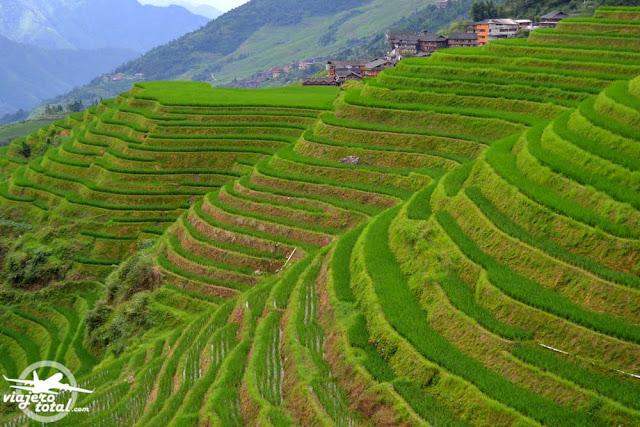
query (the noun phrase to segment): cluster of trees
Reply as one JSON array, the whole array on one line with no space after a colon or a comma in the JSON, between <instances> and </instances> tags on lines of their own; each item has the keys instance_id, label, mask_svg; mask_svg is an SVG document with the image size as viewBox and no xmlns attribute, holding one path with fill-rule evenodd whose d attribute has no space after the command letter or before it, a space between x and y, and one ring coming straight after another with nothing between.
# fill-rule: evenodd
<instances>
[{"instance_id":1,"label":"cluster of trees","mask_svg":"<svg viewBox=\"0 0 640 427\"><path fill-rule=\"evenodd\" d=\"M471 19L475 22L482 21L486 19L497 18L503 15L504 7L495 3L494 0L482 0L480 1L474 1L471 7L470 11Z\"/></svg>"},{"instance_id":2,"label":"cluster of trees","mask_svg":"<svg viewBox=\"0 0 640 427\"><path fill-rule=\"evenodd\" d=\"M47 105L45 108L45 114L49 115L53 115L61 113L65 111L74 113L83 111L86 107L82 100L82 99L70 102L66 105L66 111L62 104L54 105ZM97 106L102 100L102 98L96 98L91 102L90 106Z\"/></svg>"},{"instance_id":3,"label":"cluster of trees","mask_svg":"<svg viewBox=\"0 0 640 427\"><path fill-rule=\"evenodd\" d=\"M53 282L62 280L71 265L69 255L69 243L57 238L50 247L39 243L34 235L30 234L18 241L12 248L3 248L4 256L4 278L16 288L21 289L27 289L33 287L43 287Z\"/></svg>"},{"instance_id":4,"label":"cluster of trees","mask_svg":"<svg viewBox=\"0 0 640 427\"><path fill-rule=\"evenodd\" d=\"M63 106L60 104L58 105L47 105L45 108L45 114L48 115L53 115L64 112Z\"/></svg>"},{"instance_id":5,"label":"cluster of trees","mask_svg":"<svg viewBox=\"0 0 640 427\"><path fill-rule=\"evenodd\" d=\"M104 293L93 309L88 311L85 320L90 346L94 349L102 351L108 346L115 354L120 354L127 346L130 338L143 333L155 325L158 320L151 305L150 293L162 284L162 273L154 263L152 252L148 250L143 250L138 252L118 267L106 280Z\"/></svg>"},{"instance_id":6,"label":"cluster of trees","mask_svg":"<svg viewBox=\"0 0 640 427\"><path fill-rule=\"evenodd\" d=\"M79 112L84 110L84 105L81 99L68 104L67 107L68 111L73 112Z\"/></svg>"}]
</instances>

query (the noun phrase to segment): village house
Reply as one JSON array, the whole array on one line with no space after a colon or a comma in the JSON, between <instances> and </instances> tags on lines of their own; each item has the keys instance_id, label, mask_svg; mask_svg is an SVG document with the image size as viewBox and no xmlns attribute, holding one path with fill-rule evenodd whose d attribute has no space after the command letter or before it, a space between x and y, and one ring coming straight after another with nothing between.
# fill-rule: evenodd
<instances>
[{"instance_id":1,"label":"village house","mask_svg":"<svg viewBox=\"0 0 640 427\"><path fill-rule=\"evenodd\" d=\"M387 38L391 46L391 50L394 50L398 53L402 55L415 55L418 51L418 44L419 40L418 35L412 32L406 31L393 31L388 34Z\"/></svg>"},{"instance_id":2,"label":"village house","mask_svg":"<svg viewBox=\"0 0 640 427\"><path fill-rule=\"evenodd\" d=\"M327 62L328 77L311 77L302 80L302 84L306 86L338 86L349 80L361 81L365 77L377 77L382 70L389 68L394 67L396 63L388 58L367 58L369 59L349 60L331 60Z\"/></svg>"},{"instance_id":3,"label":"village house","mask_svg":"<svg viewBox=\"0 0 640 427\"><path fill-rule=\"evenodd\" d=\"M335 79L334 79L323 77L322 78L318 77L309 77L311 78L304 79L301 83L305 86L338 86L341 84Z\"/></svg>"},{"instance_id":4,"label":"village house","mask_svg":"<svg viewBox=\"0 0 640 427\"><path fill-rule=\"evenodd\" d=\"M361 81L363 78L363 74L356 71L352 69L338 69L336 72L336 80L341 84L348 80L352 80Z\"/></svg>"},{"instance_id":5,"label":"village house","mask_svg":"<svg viewBox=\"0 0 640 427\"><path fill-rule=\"evenodd\" d=\"M394 62L393 62L385 58L383 59L376 59L366 64L365 65L364 73L363 77L376 77L384 70L395 66Z\"/></svg>"},{"instance_id":6,"label":"village house","mask_svg":"<svg viewBox=\"0 0 640 427\"><path fill-rule=\"evenodd\" d=\"M447 39L447 43L448 47L474 47L478 46L478 35L475 33L451 33Z\"/></svg>"},{"instance_id":7,"label":"village house","mask_svg":"<svg viewBox=\"0 0 640 427\"><path fill-rule=\"evenodd\" d=\"M540 23L540 27L545 28L555 28L561 20L565 19L571 16L561 11L554 11L545 15L541 16Z\"/></svg>"},{"instance_id":8,"label":"village house","mask_svg":"<svg viewBox=\"0 0 640 427\"><path fill-rule=\"evenodd\" d=\"M447 48L447 38L435 33L430 33L426 31L422 31L418 36L418 41L417 52L433 52L443 48Z\"/></svg>"},{"instance_id":9,"label":"village house","mask_svg":"<svg viewBox=\"0 0 640 427\"><path fill-rule=\"evenodd\" d=\"M327 62L327 68L328 74L330 78L337 78L338 72L339 72L343 75L348 72L354 72L362 76L364 73L366 64L378 58L364 58L366 59L352 60L331 60Z\"/></svg>"},{"instance_id":10,"label":"village house","mask_svg":"<svg viewBox=\"0 0 640 427\"><path fill-rule=\"evenodd\" d=\"M417 56L421 53L432 53L440 49L451 47L473 47L479 45L479 35L475 33L455 33L447 37L434 33L423 31L416 35L410 32L390 32L387 37L391 47L391 56L400 59L404 56Z\"/></svg>"},{"instance_id":11,"label":"village house","mask_svg":"<svg viewBox=\"0 0 640 427\"><path fill-rule=\"evenodd\" d=\"M469 26L473 32L478 35L478 45L482 46L488 43L489 41L498 40L515 37L519 29L519 25L514 19L488 19L483 21L470 24Z\"/></svg>"},{"instance_id":12,"label":"village house","mask_svg":"<svg viewBox=\"0 0 640 427\"><path fill-rule=\"evenodd\" d=\"M515 21L518 25L518 29L521 30L531 29L533 25L533 21L528 19L516 19Z\"/></svg>"},{"instance_id":13,"label":"village house","mask_svg":"<svg viewBox=\"0 0 640 427\"><path fill-rule=\"evenodd\" d=\"M281 68L273 68L271 72L272 78L275 79L277 78L285 72L285 70Z\"/></svg>"}]
</instances>

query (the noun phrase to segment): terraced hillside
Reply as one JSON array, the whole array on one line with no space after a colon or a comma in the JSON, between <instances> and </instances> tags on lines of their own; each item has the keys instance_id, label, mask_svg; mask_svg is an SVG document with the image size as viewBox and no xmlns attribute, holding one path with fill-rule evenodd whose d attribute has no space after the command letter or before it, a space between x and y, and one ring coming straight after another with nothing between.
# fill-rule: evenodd
<instances>
[{"instance_id":1,"label":"terraced hillside","mask_svg":"<svg viewBox=\"0 0 640 427\"><path fill-rule=\"evenodd\" d=\"M35 220L69 220L69 227L85 236L92 255L77 261L83 266L119 261L154 234L158 240L140 253L153 258L164 284L148 294L148 307L161 317L127 347L84 363L86 342L77 330L71 339L74 354L63 348L68 339L47 324L69 318L55 308L34 313L39 293L11 304L2 338L2 371L10 373L46 351L80 371L81 382L98 390L78 404L91 407L91 416L72 414L61 423L72 425L362 425L639 425L640 196L638 184L640 123L640 8L601 8L592 19L564 20L557 29L537 31L530 38L493 42L481 49L448 49L425 59L407 59L375 79L329 94L290 89L279 92L222 92L176 83L152 83L59 125L71 128L62 145L20 166L21 141L16 141L5 155L6 170L15 169L3 191L5 214L29 208ZM154 188L163 194L111 196L127 214L103 206L78 209L84 199L93 202L108 182L111 188ZM74 300L76 287L52 298L66 298L62 311L80 318L92 299ZM90 140L104 143L91 159L73 156L73 150L86 150ZM107 282L107 302L114 276L125 278L133 262L127 260ZM19 334L27 321L39 323L42 340L32 332ZM36 152L49 135L43 132L30 142ZM138 179L123 179L134 170L155 171ZM5 408L11 426L25 423ZM97 296L102 285L85 283ZM63 179L69 182L63 193L57 189ZM176 169L190 170L180 181ZM171 147L172 156L156 147Z\"/></svg>"},{"instance_id":2,"label":"terraced hillside","mask_svg":"<svg viewBox=\"0 0 640 427\"><path fill-rule=\"evenodd\" d=\"M250 94L232 90L220 91L212 102L210 85L202 83L161 84L147 83L138 85L133 91L81 114L73 115L27 138L26 143L34 148L30 159L25 159L22 140L15 140L4 155L4 159L15 171L0 191L5 200L33 206L32 215L38 221L55 221L63 225L72 224L85 248L76 261L87 266L114 265L131 255L137 246L160 235L192 204L206 194L242 176L263 158L292 143L314 122L321 111L330 108L336 89L314 89L299 97L300 88ZM157 101L158 94L170 93L166 105Z\"/></svg>"}]
</instances>

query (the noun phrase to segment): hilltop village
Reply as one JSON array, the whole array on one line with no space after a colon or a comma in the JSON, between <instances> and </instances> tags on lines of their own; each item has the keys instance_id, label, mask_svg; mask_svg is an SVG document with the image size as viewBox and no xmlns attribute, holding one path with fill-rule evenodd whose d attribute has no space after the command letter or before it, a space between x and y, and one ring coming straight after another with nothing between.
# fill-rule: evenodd
<instances>
[{"instance_id":1,"label":"hilltop village","mask_svg":"<svg viewBox=\"0 0 640 427\"><path fill-rule=\"evenodd\" d=\"M352 60L329 60L326 65L328 75L323 77L310 77L303 80L302 84L308 86L338 86L349 80L361 80L367 77L377 77L381 71L393 67L405 57L427 57L440 49L460 47L476 47L483 46L491 41L513 38L539 28L555 28L561 20L570 17L566 13L559 11L554 11L540 17L539 25L535 25L533 20L525 19L488 19L478 22L469 23L467 26L468 32L452 33L446 36L424 30L418 33L407 31L391 31L386 35L390 50L385 56ZM439 2L440 7L446 7L446 0Z\"/></svg>"}]
</instances>

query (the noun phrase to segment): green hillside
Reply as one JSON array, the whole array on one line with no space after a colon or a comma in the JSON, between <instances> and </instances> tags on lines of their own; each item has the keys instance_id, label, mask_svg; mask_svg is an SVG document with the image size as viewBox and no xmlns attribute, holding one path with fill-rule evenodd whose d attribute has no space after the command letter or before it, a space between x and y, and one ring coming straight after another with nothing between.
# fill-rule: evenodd
<instances>
[{"instance_id":1,"label":"green hillside","mask_svg":"<svg viewBox=\"0 0 640 427\"><path fill-rule=\"evenodd\" d=\"M90 407L90 414L71 413L60 425L558 425L640 425L640 184L640 15L640 8L604 8L594 18L565 20L556 29L535 31L530 38L493 42L482 48L441 50L429 58L407 59L374 79L337 88L213 89L204 83L160 82L138 84L133 90L84 113L70 116L3 149L0 221L4 262L0 335L0 371L8 376L17 374L30 362L46 358L63 361L94 394L81 397L78 406ZM3 404L0 419L13 427L27 421L15 407Z\"/></svg>"}]
</instances>

